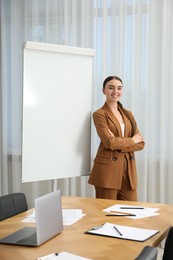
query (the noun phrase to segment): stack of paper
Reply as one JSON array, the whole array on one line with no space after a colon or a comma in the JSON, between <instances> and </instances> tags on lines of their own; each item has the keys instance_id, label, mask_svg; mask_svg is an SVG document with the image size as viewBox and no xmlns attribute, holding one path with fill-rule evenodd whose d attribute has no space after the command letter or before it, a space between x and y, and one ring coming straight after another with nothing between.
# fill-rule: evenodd
<instances>
[{"instance_id":1,"label":"stack of paper","mask_svg":"<svg viewBox=\"0 0 173 260\"><path fill-rule=\"evenodd\" d=\"M128 217L132 218L137 219L159 215L160 214L156 212L160 209L156 208L152 208L137 206L130 205L118 204L114 204L116 205L107 208L102 211L109 212L107 213L114 215L112 214L119 215L117 214L123 215L124 213L124 217L127 213L127 217ZM130 216L131 213L134 216Z\"/></svg>"}]
</instances>

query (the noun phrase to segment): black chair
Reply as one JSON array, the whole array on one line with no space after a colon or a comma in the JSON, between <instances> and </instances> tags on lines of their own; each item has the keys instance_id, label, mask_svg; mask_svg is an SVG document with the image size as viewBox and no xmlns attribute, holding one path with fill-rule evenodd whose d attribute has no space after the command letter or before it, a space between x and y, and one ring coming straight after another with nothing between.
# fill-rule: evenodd
<instances>
[{"instance_id":1,"label":"black chair","mask_svg":"<svg viewBox=\"0 0 173 260\"><path fill-rule=\"evenodd\" d=\"M157 248L150 246L145 246L141 252L137 257L137 258L134 259L136 260L156 260L157 258L158 251Z\"/></svg>"},{"instance_id":2,"label":"black chair","mask_svg":"<svg viewBox=\"0 0 173 260\"><path fill-rule=\"evenodd\" d=\"M172 260L173 258L173 227L171 227L168 233L168 235L166 239L165 244L163 255L163 256L162 260ZM158 251L157 248L150 246L146 246L137 257L135 260L155 260L157 259L157 255Z\"/></svg>"},{"instance_id":3,"label":"black chair","mask_svg":"<svg viewBox=\"0 0 173 260\"><path fill-rule=\"evenodd\" d=\"M28 207L26 197L24 193L20 192L18 193L14 193L6 195L0 197L0 221L1 221L8 218L18 214L27 210L28 210Z\"/></svg>"},{"instance_id":4,"label":"black chair","mask_svg":"<svg viewBox=\"0 0 173 260\"><path fill-rule=\"evenodd\" d=\"M169 260L173 259L173 227L171 227L168 233L168 235L166 239L165 244L163 256L162 260Z\"/></svg>"}]
</instances>

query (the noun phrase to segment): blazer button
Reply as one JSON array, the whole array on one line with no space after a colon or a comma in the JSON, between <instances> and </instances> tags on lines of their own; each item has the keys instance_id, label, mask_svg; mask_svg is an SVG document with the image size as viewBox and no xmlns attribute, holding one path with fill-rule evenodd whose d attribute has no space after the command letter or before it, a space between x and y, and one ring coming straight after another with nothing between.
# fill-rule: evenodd
<instances>
[{"instance_id":1,"label":"blazer button","mask_svg":"<svg viewBox=\"0 0 173 260\"><path fill-rule=\"evenodd\" d=\"M134 160L135 159L133 155L132 157L131 155L130 160Z\"/></svg>"},{"instance_id":2,"label":"blazer button","mask_svg":"<svg viewBox=\"0 0 173 260\"><path fill-rule=\"evenodd\" d=\"M112 160L115 161L118 159L116 157L112 157Z\"/></svg>"}]
</instances>

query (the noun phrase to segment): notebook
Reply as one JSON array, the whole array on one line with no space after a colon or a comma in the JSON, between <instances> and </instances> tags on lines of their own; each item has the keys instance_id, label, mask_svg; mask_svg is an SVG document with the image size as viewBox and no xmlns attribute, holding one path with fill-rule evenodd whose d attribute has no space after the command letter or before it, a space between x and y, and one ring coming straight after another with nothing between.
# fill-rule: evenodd
<instances>
[{"instance_id":1,"label":"notebook","mask_svg":"<svg viewBox=\"0 0 173 260\"><path fill-rule=\"evenodd\" d=\"M60 190L56 190L58 191L52 192L36 199L35 200L35 215L36 227L25 227L1 239L0 240L0 244L8 244L28 246L38 246L42 244L61 232L63 230L62 207Z\"/></svg>"}]
</instances>

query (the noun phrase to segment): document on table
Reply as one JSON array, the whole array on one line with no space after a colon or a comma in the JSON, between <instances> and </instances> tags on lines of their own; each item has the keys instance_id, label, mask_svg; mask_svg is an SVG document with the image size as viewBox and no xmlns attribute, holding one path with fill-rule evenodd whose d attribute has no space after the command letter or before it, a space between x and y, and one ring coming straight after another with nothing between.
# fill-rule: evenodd
<instances>
[{"instance_id":1,"label":"document on table","mask_svg":"<svg viewBox=\"0 0 173 260\"><path fill-rule=\"evenodd\" d=\"M86 215L84 214L83 214L81 209L63 209L63 225L71 225L76 222L84 216Z\"/></svg>"},{"instance_id":2,"label":"document on table","mask_svg":"<svg viewBox=\"0 0 173 260\"><path fill-rule=\"evenodd\" d=\"M158 230L152 230L148 229L136 228L128 226L119 225L110 223L106 223L100 226L94 227L91 229L85 232L87 234L99 235L104 236L117 238L131 240L142 242L148 239L153 236L159 232Z\"/></svg>"},{"instance_id":3,"label":"document on table","mask_svg":"<svg viewBox=\"0 0 173 260\"><path fill-rule=\"evenodd\" d=\"M152 208L140 206L127 205L121 204L116 204L103 210L104 211L109 213L110 214L121 214L122 216L123 212L125 214L132 214L136 216L126 216L134 219L138 219L143 218L155 216L160 214L156 212L160 209L158 208Z\"/></svg>"},{"instance_id":4,"label":"document on table","mask_svg":"<svg viewBox=\"0 0 173 260\"><path fill-rule=\"evenodd\" d=\"M83 257L76 255L66 252L61 252L59 253L55 253L48 255L38 258L36 259L39 260L91 260L91 259Z\"/></svg>"},{"instance_id":5,"label":"document on table","mask_svg":"<svg viewBox=\"0 0 173 260\"><path fill-rule=\"evenodd\" d=\"M20 222L24 222L35 223L35 210L33 210L32 214L29 215L24 219Z\"/></svg>"},{"instance_id":6,"label":"document on table","mask_svg":"<svg viewBox=\"0 0 173 260\"><path fill-rule=\"evenodd\" d=\"M81 209L64 209L62 210L63 220L63 225L71 225L76 222L84 216L86 215L84 214L83 214ZM22 222L26 222L35 223L35 209L32 214L28 215L23 221L22 219Z\"/></svg>"}]
</instances>

